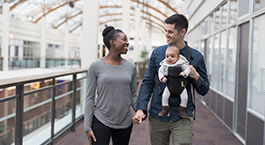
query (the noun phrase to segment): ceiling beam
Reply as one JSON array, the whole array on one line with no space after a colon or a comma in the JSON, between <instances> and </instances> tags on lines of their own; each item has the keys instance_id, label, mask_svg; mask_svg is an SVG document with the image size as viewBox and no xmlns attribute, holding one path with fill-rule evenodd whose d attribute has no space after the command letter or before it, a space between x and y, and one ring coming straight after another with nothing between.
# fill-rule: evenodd
<instances>
[{"instance_id":1,"label":"ceiling beam","mask_svg":"<svg viewBox=\"0 0 265 145\"><path fill-rule=\"evenodd\" d=\"M146 18L142 16L141 18L151 22L152 23L154 23L161 27L163 30L164 28L165 27L160 24L150 19Z\"/></svg>"},{"instance_id":2,"label":"ceiling beam","mask_svg":"<svg viewBox=\"0 0 265 145\"><path fill-rule=\"evenodd\" d=\"M60 8L65 5L69 3L67 2L63 3L63 4L58 6L54 8L49 10L49 11L44 14L45 15L46 15L50 13L59 8ZM36 23L44 16L40 16L37 20L36 18L36 21L33 22ZM72 2L74 3L75 2L80 0L74 0Z\"/></svg>"},{"instance_id":3,"label":"ceiling beam","mask_svg":"<svg viewBox=\"0 0 265 145\"><path fill-rule=\"evenodd\" d=\"M141 12L146 14L156 19L162 23L164 24L165 22L159 18L155 16L148 12L146 12L142 10L141 11ZM56 29L64 23L69 19L71 19L83 13L81 12L79 12L79 13L70 17L62 22L58 25L54 27ZM100 9L109 8L123 8L120 6L100 6ZM99 18L107 16L117 15L121 15L123 13L114 13L110 14L100 15ZM135 8L131 7L131 10L135 10Z\"/></svg>"},{"instance_id":4,"label":"ceiling beam","mask_svg":"<svg viewBox=\"0 0 265 145\"><path fill-rule=\"evenodd\" d=\"M15 7L21 3L22 3L26 0L19 0L19 1L10 7L10 11L12 11Z\"/></svg>"},{"instance_id":5,"label":"ceiling beam","mask_svg":"<svg viewBox=\"0 0 265 145\"><path fill-rule=\"evenodd\" d=\"M177 14L179 13L167 3L162 0L157 0L162 3L167 7Z\"/></svg>"},{"instance_id":6,"label":"ceiling beam","mask_svg":"<svg viewBox=\"0 0 265 145\"><path fill-rule=\"evenodd\" d=\"M136 2L145 6L154 10L162 15L166 18L168 17L168 16L157 9L153 7L148 4L144 4L141 2L137 0L131 0L132 2Z\"/></svg>"},{"instance_id":7,"label":"ceiling beam","mask_svg":"<svg viewBox=\"0 0 265 145\"><path fill-rule=\"evenodd\" d=\"M83 25L82 24L81 22L80 24L76 26L76 27L69 31L69 33L71 33L79 27Z\"/></svg>"},{"instance_id":8,"label":"ceiling beam","mask_svg":"<svg viewBox=\"0 0 265 145\"><path fill-rule=\"evenodd\" d=\"M71 19L83 13L83 11L80 12L70 17L66 18L66 20L65 20L58 25L54 27L56 29L64 23L68 21L67 20Z\"/></svg>"},{"instance_id":9,"label":"ceiling beam","mask_svg":"<svg viewBox=\"0 0 265 145\"><path fill-rule=\"evenodd\" d=\"M150 25L150 26L155 28L159 30L164 34L166 32L162 29L161 29L158 27L154 25L149 22L146 23Z\"/></svg>"}]
</instances>

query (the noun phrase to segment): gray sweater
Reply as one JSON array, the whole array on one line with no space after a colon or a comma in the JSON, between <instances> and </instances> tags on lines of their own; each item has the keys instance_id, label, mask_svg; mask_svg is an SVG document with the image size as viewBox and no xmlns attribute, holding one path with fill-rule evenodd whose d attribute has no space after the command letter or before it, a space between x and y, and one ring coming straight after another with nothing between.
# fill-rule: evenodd
<instances>
[{"instance_id":1,"label":"gray sweater","mask_svg":"<svg viewBox=\"0 0 265 145\"><path fill-rule=\"evenodd\" d=\"M90 131L94 114L98 120L108 127L118 129L125 128L129 127L132 123L132 118L131 105L135 111L136 106L137 96L137 75L136 68L135 64L127 60L125 60L123 64L119 66L113 66L106 63L100 58L92 63L88 69L87 80L87 90L85 110L84 119L84 128L85 132ZM97 91L97 97L94 96ZM94 101L96 97L96 102Z\"/></svg>"}]
</instances>

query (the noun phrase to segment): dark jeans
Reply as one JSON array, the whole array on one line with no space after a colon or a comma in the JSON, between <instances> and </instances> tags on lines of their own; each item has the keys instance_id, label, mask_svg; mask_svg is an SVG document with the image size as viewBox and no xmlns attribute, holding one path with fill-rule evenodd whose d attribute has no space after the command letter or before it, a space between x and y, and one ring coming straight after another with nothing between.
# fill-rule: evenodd
<instances>
[{"instance_id":1,"label":"dark jeans","mask_svg":"<svg viewBox=\"0 0 265 145\"><path fill-rule=\"evenodd\" d=\"M110 139L111 136L112 138L113 145L128 145L129 143L131 133L133 125L132 123L128 128L122 129L114 129L107 126L103 124L94 116L93 119L92 125L92 129L93 131L97 141L96 142L92 141L92 145L109 145Z\"/></svg>"}]
</instances>

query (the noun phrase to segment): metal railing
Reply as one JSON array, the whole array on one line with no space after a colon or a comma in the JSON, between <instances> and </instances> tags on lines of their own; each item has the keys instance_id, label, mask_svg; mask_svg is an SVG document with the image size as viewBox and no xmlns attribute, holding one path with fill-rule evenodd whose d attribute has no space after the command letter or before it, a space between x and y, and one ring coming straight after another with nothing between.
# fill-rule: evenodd
<instances>
[{"instance_id":1,"label":"metal railing","mask_svg":"<svg viewBox=\"0 0 265 145\"><path fill-rule=\"evenodd\" d=\"M14 138L14 141L8 142L8 141L0 143L1 144L12 144L13 142L17 145L23 145L23 137L31 132L35 128L31 126L36 126L36 128L42 127L42 132L44 127L46 129L50 129L50 136L43 142L40 144L53 144L54 140L64 132L69 129L72 131L75 131L75 125L76 121L82 118L82 114L77 118L76 113L77 104L76 106L77 96L77 91L81 92L82 88L85 90L83 85L76 82L85 82L87 69L76 69L68 71L46 74L31 76L24 77L12 79L8 79L0 80L0 89L4 89L12 87L15 91L15 95L5 97L0 99L0 104L4 103L8 104L8 101L15 100L15 112L9 114L1 118L0 115L0 122L6 120L11 119L15 120L15 127L8 130L2 130L3 132L0 131L1 136L1 132L5 138L14 132L15 136L10 139ZM66 96L70 96L71 93L72 100L67 104L72 103L68 106L72 106L67 111L71 110L70 116L71 122L65 125L57 131L55 133L55 128L56 120L58 123L59 118L56 118L56 110L58 113L58 106L56 109L56 101L60 102L59 98L63 98ZM50 94L46 92L41 94L46 94L50 95L50 98L34 104L32 105L25 106L26 100L24 102L25 96L33 95L46 90L51 90ZM43 81L46 80L50 80L51 85L37 88L33 90L26 91L25 88L29 84L33 84L39 81ZM62 94L58 94L58 89L63 86L67 86L66 88L72 87L72 90ZM46 107L49 103L51 107L50 110L45 110L45 112L36 112L38 107L46 105ZM30 118L28 121L25 121L24 115L28 116L27 112L32 111L30 110L35 110L35 116ZM58 78L62 78L63 77L68 78L68 80L64 82L58 82ZM69 80L69 76L71 76L71 80ZM60 105L67 106L63 104L58 104ZM40 95L39 98L44 96ZM30 101L32 99L26 99ZM44 119L48 117L50 119ZM25 129L29 129L26 132ZM1 112L3 114L8 114Z\"/></svg>"}]
</instances>

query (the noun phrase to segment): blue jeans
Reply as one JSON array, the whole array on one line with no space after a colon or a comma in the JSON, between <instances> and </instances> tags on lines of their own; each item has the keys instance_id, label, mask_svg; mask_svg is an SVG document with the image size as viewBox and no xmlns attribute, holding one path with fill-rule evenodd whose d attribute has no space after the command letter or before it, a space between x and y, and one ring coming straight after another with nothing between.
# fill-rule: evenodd
<instances>
[{"instance_id":1,"label":"blue jeans","mask_svg":"<svg viewBox=\"0 0 265 145\"><path fill-rule=\"evenodd\" d=\"M93 131L97 141L96 142L92 141L92 145L109 145L110 139L111 136L112 138L113 145L128 145L129 143L130 137L132 130L133 124L131 124L128 128L122 129L114 129L107 126L103 124L94 116L93 119L92 125L92 129Z\"/></svg>"}]
</instances>

